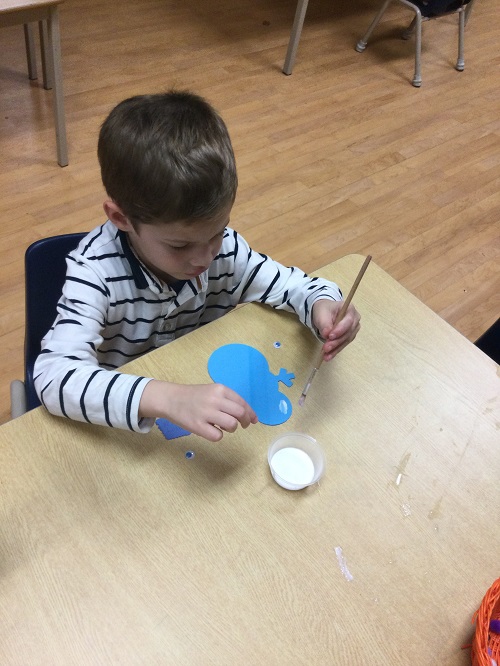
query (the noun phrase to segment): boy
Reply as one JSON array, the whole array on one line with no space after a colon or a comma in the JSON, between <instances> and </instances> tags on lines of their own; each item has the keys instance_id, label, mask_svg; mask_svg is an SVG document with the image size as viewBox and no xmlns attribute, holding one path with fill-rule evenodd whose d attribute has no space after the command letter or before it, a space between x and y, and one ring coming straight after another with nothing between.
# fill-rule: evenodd
<instances>
[{"instance_id":1,"label":"boy","mask_svg":"<svg viewBox=\"0 0 500 666\"><path fill-rule=\"evenodd\" d=\"M109 221L88 234L68 257L66 280L54 325L45 337L34 370L35 386L41 401L51 413L82 421L147 432L159 416L211 441L219 441L224 431L232 432L240 425L245 428L258 420L253 410L241 397L223 385L183 385L119 373L118 366L219 317L242 302L259 301L276 308L296 312L300 320L324 339L324 360L329 360L353 339L359 329L359 315L351 305L343 321L334 324L343 298L336 284L309 277L296 268L285 267L252 250L228 224L237 189L237 175L231 142L224 122L205 100L186 91L133 97L118 104L105 121L99 134L98 153L102 178L108 197L103 206Z\"/></svg>"}]
</instances>

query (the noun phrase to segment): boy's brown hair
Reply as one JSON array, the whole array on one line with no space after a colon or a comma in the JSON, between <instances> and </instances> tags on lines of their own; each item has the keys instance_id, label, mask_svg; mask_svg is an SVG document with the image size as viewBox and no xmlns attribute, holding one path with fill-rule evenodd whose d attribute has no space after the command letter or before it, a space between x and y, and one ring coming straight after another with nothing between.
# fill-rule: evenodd
<instances>
[{"instance_id":1,"label":"boy's brown hair","mask_svg":"<svg viewBox=\"0 0 500 666\"><path fill-rule=\"evenodd\" d=\"M111 112L101 127L98 144L98 155L103 183L108 195L119 207L132 224L167 222L205 218L210 218L226 206L234 203L237 187L237 173L232 145L225 123L211 105L198 95L185 91L171 91L166 93L136 96L122 101Z\"/></svg>"}]
</instances>

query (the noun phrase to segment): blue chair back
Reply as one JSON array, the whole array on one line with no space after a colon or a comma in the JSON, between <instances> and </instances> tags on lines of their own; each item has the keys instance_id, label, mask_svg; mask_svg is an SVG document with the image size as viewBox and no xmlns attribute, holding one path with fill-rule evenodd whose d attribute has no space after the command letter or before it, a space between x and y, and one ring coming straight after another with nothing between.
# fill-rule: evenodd
<instances>
[{"instance_id":1,"label":"blue chair back","mask_svg":"<svg viewBox=\"0 0 500 666\"><path fill-rule=\"evenodd\" d=\"M27 409L30 410L40 405L33 383L33 369L35 361L41 350L41 341L52 325L57 315L57 304L61 295L66 273L66 255L77 246L86 233L66 234L37 240L27 248L25 255L25 380L27 403Z\"/></svg>"},{"instance_id":2,"label":"blue chair back","mask_svg":"<svg viewBox=\"0 0 500 666\"><path fill-rule=\"evenodd\" d=\"M499 365L500 365L500 317L491 327L476 340L475 345L480 349Z\"/></svg>"}]
</instances>

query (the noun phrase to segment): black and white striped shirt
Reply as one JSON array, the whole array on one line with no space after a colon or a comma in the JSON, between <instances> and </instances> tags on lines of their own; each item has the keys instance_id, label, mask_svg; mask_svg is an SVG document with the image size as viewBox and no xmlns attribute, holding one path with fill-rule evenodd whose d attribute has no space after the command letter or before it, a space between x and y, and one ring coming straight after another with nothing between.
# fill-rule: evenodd
<instances>
[{"instance_id":1,"label":"black and white striped shirt","mask_svg":"<svg viewBox=\"0 0 500 666\"><path fill-rule=\"evenodd\" d=\"M200 276L202 288L198 288L195 279L186 281L178 292L154 276L139 260L128 244L126 235L108 221L87 235L67 258L67 275L54 324L42 342L42 350L34 368L35 386L41 401L51 413L81 421L146 432L152 427L154 419L138 419L139 404L144 387L152 379L129 375L116 371L121 365L169 342L221 316L242 302L262 302L275 308L295 312L302 323L312 329L311 316L312 305L319 298L342 299L342 294L334 283L308 276L298 269L285 267L262 254L252 251L244 239L230 228L226 228L220 251L207 271Z\"/></svg>"}]
</instances>

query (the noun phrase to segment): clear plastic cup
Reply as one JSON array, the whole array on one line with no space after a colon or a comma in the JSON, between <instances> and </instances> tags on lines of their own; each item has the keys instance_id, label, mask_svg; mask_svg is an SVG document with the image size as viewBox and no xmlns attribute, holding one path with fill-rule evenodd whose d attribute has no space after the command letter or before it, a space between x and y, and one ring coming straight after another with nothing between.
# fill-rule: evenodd
<instances>
[{"instance_id":1,"label":"clear plastic cup","mask_svg":"<svg viewBox=\"0 0 500 666\"><path fill-rule=\"evenodd\" d=\"M325 467L325 459L322 449L315 439L305 434L291 432L282 435L272 442L268 450L268 461L271 473L275 481L284 488L290 490L299 490L316 483L322 477Z\"/></svg>"}]
</instances>

